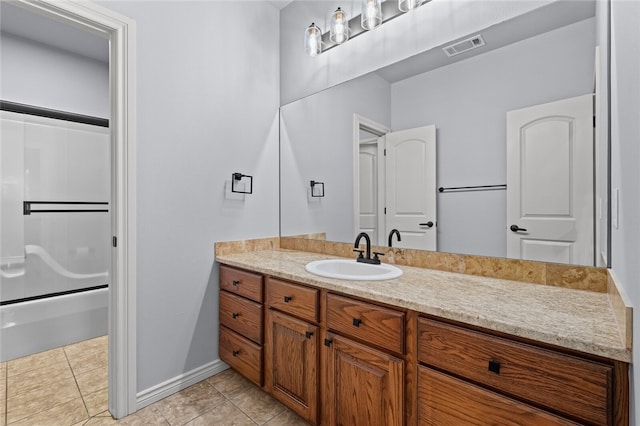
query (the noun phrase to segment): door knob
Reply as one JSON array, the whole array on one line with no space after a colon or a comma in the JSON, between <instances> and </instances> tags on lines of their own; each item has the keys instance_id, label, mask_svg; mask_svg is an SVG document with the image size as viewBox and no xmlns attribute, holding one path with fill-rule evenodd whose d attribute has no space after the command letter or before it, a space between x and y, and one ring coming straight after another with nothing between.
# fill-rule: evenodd
<instances>
[{"instance_id":1,"label":"door knob","mask_svg":"<svg viewBox=\"0 0 640 426\"><path fill-rule=\"evenodd\" d=\"M517 232L522 231L526 232L527 230L528 229L518 227L518 225L514 225L516 224L510 226L510 230L513 232Z\"/></svg>"},{"instance_id":2,"label":"door knob","mask_svg":"<svg viewBox=\"0 0 640 426\"><path fill-rule=\"evenodd\" d=\"M419 223L419 226L425 226L429 228L433 227L434 223L431 221L429 221L425 223Z\"/></svg>"}]
</instances>

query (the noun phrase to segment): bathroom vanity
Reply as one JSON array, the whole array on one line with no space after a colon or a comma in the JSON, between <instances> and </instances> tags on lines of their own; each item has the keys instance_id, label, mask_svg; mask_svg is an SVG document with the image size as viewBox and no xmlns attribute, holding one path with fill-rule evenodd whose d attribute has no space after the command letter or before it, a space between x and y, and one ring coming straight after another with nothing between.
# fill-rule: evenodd
<instances>
[{"instance_id":1,"label":"bathroom vanity","mask_svg":"<svg viewBox=\"0 0 640 426\"><path fill-rule=\"evenodd\" d=\"M216 255L220 265L220 358L312 424L386 425L513 424L526 425L555 424L628 425L628 366L631 351L621 338L607 294L402 266L402 277L384 281L351 281L319 277L304 270L308 262L333 256L299 251L275 249Z\"/></svg>"}]
</instances>

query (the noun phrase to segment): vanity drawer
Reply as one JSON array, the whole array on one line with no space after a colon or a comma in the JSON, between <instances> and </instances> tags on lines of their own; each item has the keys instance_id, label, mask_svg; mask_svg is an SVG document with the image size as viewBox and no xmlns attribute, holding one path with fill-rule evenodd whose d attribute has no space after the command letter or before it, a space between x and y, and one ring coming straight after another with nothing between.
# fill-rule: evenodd
<instances>
[{"instance_id":1,"label":"vanity drawer","mask_svg":"<svg viewBox=\"0 0 640 426\"><path fill-rule=\"evenodd\" d=\"M263 303L263 290L262 292L263 280L262 275L237 269L224 265L220 265L220 288L233 293L243 296L260 303Z\"/></svg>"},{"instance_id":2,"label":"vanity drawer","mask_svg":"<svg viewBox=\"0 0 640 426\"><path fill-rule=\"evenodd\" d=\"M259 344L263 344L263 308L261 304L249 300L224 291L220 291L219 314L220 323L255 342Z\"/></svg>"},{"instance_id":3,"label":"vanity drawer","mask_svg":"<svg viewBox=\"0 0 640 426\"><path fill-rule=\"evenodd\" d=\"M495 393L423 366L418 366L418 416L420 425L473 425L482 426L487 425L508 424L526 426L549 425L575 425L575 423L517 401L507 398Z\"/></svg>"},{"instance_id":4,"label":"vanity drawer","mask_svg":"<svg viewBox=\"0 0 640 426\"><path fill-rule=\"evenodd\" d=\"M267 304L270 307L311 322L318 322L318 290L268 277L267 282L266 296Z\"/></svg>"},{"instance_id":5,"label":"vanity drawer","mask_svg":"<svg viewBox=\"0 0 640 426\"><path fill-rule=\"evenodd\" d=\"M405 313L369 303L333 294L327 294L327 328L372 344L388 349L397 353L404 353L404 335Z\"/></svg>"},{"instance_id":6,"label":"vanity drawer","mask_svg":"<svg viewBox=\"0 0 640 426\"><path fill-rule=\"evenodd\" d=\"M221 359L242 375L259 386L262 386L262 347L241 336L222 325L220 328L219 347L219 355Z\"/></svg>"},{"instance_id":7,"label":"vanity drawer","mask_svg":"<svg viewBox=\"0 0 640 426\"><path fill-rule=\"evenodd\" d=\"M602 425L611 423L611 406L609 397L612 384L612 367L602 364L494 336L425 318L420 318L418 322L418 357L419 361L520 398L554 409L587 422Z\"/></svg>"}]
</instances>

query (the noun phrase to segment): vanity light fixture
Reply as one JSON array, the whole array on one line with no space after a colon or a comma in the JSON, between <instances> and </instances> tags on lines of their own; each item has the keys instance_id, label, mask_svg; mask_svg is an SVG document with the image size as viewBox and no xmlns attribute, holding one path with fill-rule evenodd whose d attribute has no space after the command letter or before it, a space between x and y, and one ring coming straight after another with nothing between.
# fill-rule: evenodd
<instances>
[{"instance_id":1,"label":"vanity light fixture","mask_svg":"<svg viewBox=\"0 0 640 426\"><path fill-rule=\"evenodd\" d=\"M399 10L403 12L407 12L415 9L420 6L423 2L423 0L398 0L398 6Z\"/></svg>"},{"instance_id":2,"label":"vanity light fixture","mask_svg":"<svg viewBox=\"0 0 640 426\"><path fill-rule=\"evenodd\" d=\"M305 38L304 42L305 46L305 52L310 56L316 56L322 52L322 31L315 23L311 23L311 24L305 31Z\"/></svg>"},{"instance_id":3,"label":"vanity light fixture","mask_svg":"<svg viewBox=\"0 0 640 426\"><path fill-rule=\"evenodd\" d=\"M382 23L382 11L381 0L362 0L361 26L365 30L371 30L377 27Z\"/></svg>"},{"instance_id":4,"label":"vanity light fixture","mask_svg":"<svg viewBox=\"0 0 640 426\"><path fill-rule=\"evenodd\" d=\"M432 0L361 0L362 14L349 19L348 14L339 7L330 15L329 22L330 30L323 34L321 29L313 22L305 31L305 52L310 56L314 57L367 31L375 28L386 22L399 16L405 12L416 9Z\"/></svg>"},{"instance_id":5,"label":"vanity light fixture","mask_svg":"<svg viewBox=\"0 0 640 426\"><path fill-rule=\"evenodd\" d=\"M330 37L331 42L338 44L342 44L348 40L350 31L348 15L339 6L331 16Z\"/></svg>"}]
</instances>

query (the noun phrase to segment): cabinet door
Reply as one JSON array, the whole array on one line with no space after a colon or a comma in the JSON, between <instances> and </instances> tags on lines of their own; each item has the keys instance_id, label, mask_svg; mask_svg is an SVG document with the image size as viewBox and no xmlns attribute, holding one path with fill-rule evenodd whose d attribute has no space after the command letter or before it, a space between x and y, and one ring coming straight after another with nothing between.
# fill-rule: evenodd
<instances>
[{"instance_id":1,"label":"cabinet door","mask_svg":"<svg viewBox=\"0 0 640 426\"><path fill-rule=\"evenodd\" d=\"M270 309L267 312L267 320L265 348L265 384L266 390L296 413L313 424L317 424L318 366L318 327Z\"/></svg>"},{"instance_id":2,"label":"cabinet door","mask_svg":"<svg viewBox=\"0 0 640 426\"><path fill-rule=\"evenodd\" d=\"M329 333L326 344L328 344L327 368L329 392L328 397L330 424L340 425L399 426L403 425L404 369L404 361L400 359L337 335Z\"/></svg>"}]
</instances>

